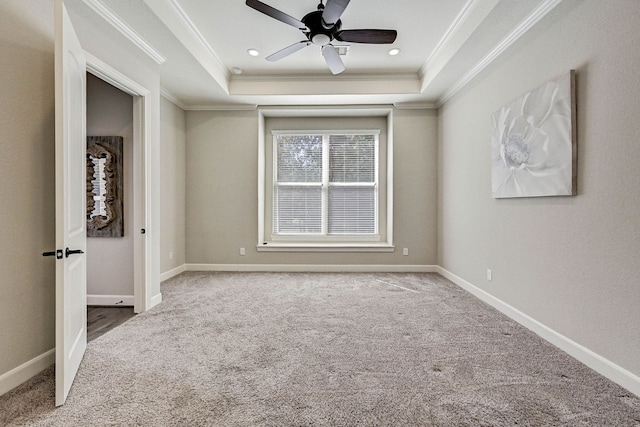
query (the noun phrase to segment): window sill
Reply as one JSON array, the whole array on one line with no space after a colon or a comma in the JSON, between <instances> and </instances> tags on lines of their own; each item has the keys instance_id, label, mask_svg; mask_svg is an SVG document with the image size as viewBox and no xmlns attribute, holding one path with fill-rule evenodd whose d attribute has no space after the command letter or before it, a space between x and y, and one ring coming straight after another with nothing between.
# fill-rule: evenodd
<instances>
[{"instance_id":1,"label":"window sill","mask_svg":"<svg viewBox=\"0 0 640 427\"><path fill-rule=\"evenodd\" d=\"M270 242L257 246L257 252L385 252L389 253L395 251L395 246L388 243L291 243Z\"/></svg>"}]
</instances>

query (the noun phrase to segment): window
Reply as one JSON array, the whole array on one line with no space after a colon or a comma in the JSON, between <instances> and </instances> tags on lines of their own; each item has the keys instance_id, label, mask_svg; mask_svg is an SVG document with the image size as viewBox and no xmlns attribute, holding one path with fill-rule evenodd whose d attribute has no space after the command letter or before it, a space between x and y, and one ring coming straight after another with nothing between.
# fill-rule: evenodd
<instances>
[{"instance_id":1,"label":"window","mask_svg":"<svg viewBox=\"0 0 640 427\"><path fill-rule=\"evenodd\" d=\"M393 252L393 109L389 107L336 107L290 108L265 107L258 110L258 251L273 252Z\"/></svg>"},{"instance_id":2,"label":"window","mask_svg":"<svg viewBox=\"0 0 640 427\"><path fill-rule=\"evenodd\" d=\"M273 133L273 223L272 230L274 239L285 236L302 236L315 238L349 236L378 238L378 152L379 130L373 131L349 131L298 133L282 131Z\"/></svg>"}]
</instances>

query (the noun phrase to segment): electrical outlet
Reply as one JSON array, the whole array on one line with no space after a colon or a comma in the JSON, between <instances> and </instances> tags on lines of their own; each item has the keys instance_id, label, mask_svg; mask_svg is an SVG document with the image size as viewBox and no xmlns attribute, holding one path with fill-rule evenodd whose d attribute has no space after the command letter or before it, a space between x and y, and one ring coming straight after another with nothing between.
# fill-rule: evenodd
<instances>
[{"instance_id":1,"label":"electrical outlet","mask_svg":"<svg viewBox=\"0 0 640 427\"><path fill-rule=\"evenodd\" d=\"M487 271L486 276L488 281L492 281L492 271L491 269L487 269Z\"/></svg>"},{"instance_id":2,"label":"electrical outlet","mask_svg":"<svg viewBox=\"0 0 640 427\"><path fill-rule=\"evenodd\" d=\"M407 248L403 248L403 254L404 256L408 256L409 254L409 249Z\"/></svg>"},{"instance_id":3,"label":"electrical outlet","mask_svg":"<svg viewBox=\"0 0 640 427\"><path fill-rule=\"evenodd\" d=\"M246 254L245 248L240 248L240 254L241 256L245 256Z\"/></svg>"},{"instance_id":4,"label":"electrical outlet","mask_svg":"<svg viewBox=\"0 0 640 427\"><path fill-rule=\"evenodd\" d=\"M174 258L174 254L171 250L171 252L169 252L169 260L173 260Z\"/></svg>"}]
</instances>

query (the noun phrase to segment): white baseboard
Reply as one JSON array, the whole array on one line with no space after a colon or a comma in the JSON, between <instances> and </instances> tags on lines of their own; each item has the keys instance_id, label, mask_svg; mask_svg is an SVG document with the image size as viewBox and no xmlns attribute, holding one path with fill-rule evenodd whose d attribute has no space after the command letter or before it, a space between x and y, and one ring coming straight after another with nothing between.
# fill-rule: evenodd
<instances>
[{"instance_id":1,"label":"white baseboard","mask_svg":"<svg viewBox=\"0 0 640 427\"><path fill-rule=\"evenodd\" d=\"M147 309L150 309L155 306L161 303L162 301L162 295L163 294L159 293L151 297L149 308L148 306Z\"/></svg>"},{"instance_id":2,"label":"white baseboard","mask_svg":"<svg viewBox=\"0 0 640 427\"><path fill-rule=\"evenodd\" d=\"M186 271L188 265L184 264L180 266L166 272L160 274L160 280L161 282L172 278L180 274L185 271Z\"/></svg>"},{"instance_id":3,"label":"white baseboard","mask_svg":"<svg viewBox=\"0 0 640 427\"><path fill-rule=\"evenodd\" d=\"M30 379L55 363L55 348L54 348L34 358L4 374L0 375L0 396L1 396Z\"/></svg>"},{"instance_id":4,"label":"white baseboard","mask_svg":"<svg viewBox=\"0 0 640 427\"><path fill-rule=\"evenodd\" d=\"M87 294L87 305L104 306L134 306L135 302L135 299L133 295L101 295Z\"/></svg>"},{"instance_id":5,"label":"white baseboard","mask_svg":"<svg viewBox=\"0 0 640 427\"><path fill-rule=\"evenodd\" d=\"M597 372L640 397L640 377L628 371L616 364L568 338L506 303L442 267L438 267L437 272L460 287L532 331L544 339L567 353Z\"/></svg>"},{"instance_id":6,"label":"white baseboard","mask_svg":"<svg viewBox=\"0 0 640 427\"><path fill-rule=\"evenodd\" d=\"M186 264L186 271L207 271L230 272L418 272L425 273L438 271L438 267L434 265L332 265L286 264Z\"/></svg>"}]
</instances>

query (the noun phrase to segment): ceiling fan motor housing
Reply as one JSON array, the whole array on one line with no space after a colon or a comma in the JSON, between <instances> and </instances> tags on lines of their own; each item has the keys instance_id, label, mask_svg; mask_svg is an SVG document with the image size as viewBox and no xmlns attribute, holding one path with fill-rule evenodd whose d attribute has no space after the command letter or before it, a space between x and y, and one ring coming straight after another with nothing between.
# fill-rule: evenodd
<instances>
[{"instance_id":1,"label":"ceiling fan motor housing","mask_svg":"<svg viewBox=\"0 0 640 427\"><path fill-rule=\"evenodd\" d=\"M329 68L333 74L339 74L345 71L345 66L339 55L339 51L330 43L334 40L349 43L382 44L389 44L395 41L397 34L396 30L369 29L341 30L342 24L340 18L351 0L326 0L327 6L320 0L317 10L309 13L299 20L258 0L246 0L247 6L284 23L301 30L307 39L290 45L267 57L265 59L272 62L282 59L312 44L320 46L322 55Z\"/></svg>"},{"instance_id":2,"label":"ceiling fan motor housing","mask_svg":"<svg viewBox=\"0 0 640 427\"><path fill-rule=\"evenodd\" d=\"M322 16L323 10L318 10L305 15L302 19L302 21L310 31L305 33L307 37L313 44L323 46L331 42L335 38L335 34L339 32L342 24L341 20L338 20L334 25L327 29L323 22Z\"/></svg>"}]
</instances>

